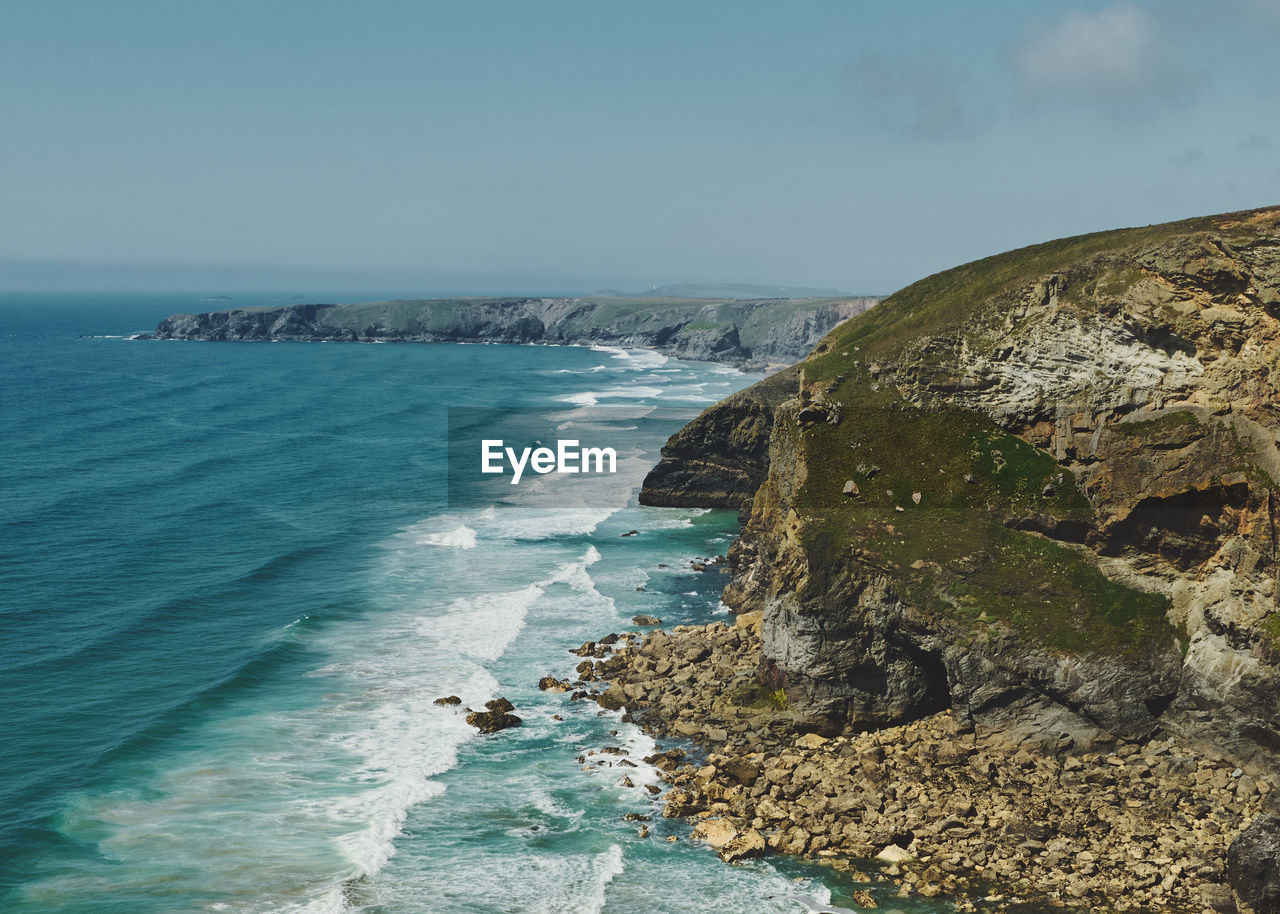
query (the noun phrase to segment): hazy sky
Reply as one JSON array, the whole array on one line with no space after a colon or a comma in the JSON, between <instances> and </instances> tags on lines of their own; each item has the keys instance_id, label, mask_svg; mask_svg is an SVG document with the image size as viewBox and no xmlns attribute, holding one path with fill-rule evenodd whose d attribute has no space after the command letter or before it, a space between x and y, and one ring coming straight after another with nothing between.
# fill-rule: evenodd
<instances>
[{"instance_id":1,"label":"hazy sky","mask_svg":"<svg viewBox=\"0 0 1280 914\"><path fill-rule=\"evenodd\" d=\"M1280 0L1109 2L783 0L715 2L436 2L422 1L43 2L0 4L0 286L113 283L409 287L432 291L541 291L704 280L830 286L857 292L887 292L938 269L1027 243L1081 232L1280 203Z\"/></svg>"}]
</instances>

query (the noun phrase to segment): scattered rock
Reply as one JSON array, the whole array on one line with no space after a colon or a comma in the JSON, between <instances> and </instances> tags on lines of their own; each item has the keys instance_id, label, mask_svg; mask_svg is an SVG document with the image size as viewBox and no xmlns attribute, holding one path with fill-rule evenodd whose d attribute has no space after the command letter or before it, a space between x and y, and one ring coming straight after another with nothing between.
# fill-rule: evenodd
<instances>
[{"instance_id":1,"label":"scattered rock","mask_svg":"<svg viewBox=\"0 0 1280 914\"><path fill-rule=\"evenodd\" d=\"M952 896L964 912L988 895L1088 908L1143 905L1188 910L1217 909L1223 880L1227 847L1258 810L1274 787L1271 777L1243 772L1233 779L1234 765L1203 757L1168 737L1138 743L1107 736L1093 741L1106 752L1076 750L1070 734L1053 732L1048 744L1024 744L945 711L905 724L839 736L812 732L813 721L793 713L782 690L771 691L762 685L759 611L726 622L654 630L610 659L609 688L595 698L608 706L623 700L631 716L653 734L679 734L699 742L706 753L695 767L679 748L656 752L645 758L672 785L663 798L663 816L696 818L700 836L728 861L771 851L827 860L839 868L880 856L881 876L919 897ZM1236 844L1242 874L1247 860L1266 860L1266 851L1245 855L1247 843L1264 832L1262 825ZM1264 906L1256 914L1280 914Z\"/></svg>"},{"instance_id":2,"label":"scattered rock","mask_svg":"<svg viewBox=\"0 0 1280 914\"><path fill-rule=\"evenodd\" d=\"M520 726L523 722L521 718L508 712L491 710L486 712L472 712L467 715L466 722L470 725L476 727L481 733L493 733L513 727Z\"/></svg>"},{"instance_id":3,"label":"scattered rock","mask_svg":"<svg viewBox=\"0 0 1280 914\"><path fill-rule=\"evenodd\" d=\"M662 620L651 615L642 614L632 617L632 623L637 626L658 626L662 625Z\"/></svg>"},{"instance_id":4,"label":"scattered rock","mask_svg":"<svg viewBox=\"0 0 1280 914\"><path fill-rule=\"evenodd\" d=\"M878 909L879 905L874 896L868 890L859 890L852 893L852 898L854 902L864 909Z\"/></svg>"}]
</instances>

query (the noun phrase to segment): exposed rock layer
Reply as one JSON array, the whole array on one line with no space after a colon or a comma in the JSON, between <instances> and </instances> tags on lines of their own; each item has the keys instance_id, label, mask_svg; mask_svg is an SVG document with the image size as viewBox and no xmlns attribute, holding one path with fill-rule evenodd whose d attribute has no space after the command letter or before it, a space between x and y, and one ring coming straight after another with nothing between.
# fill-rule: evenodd
<instances>
[{"instance_id":1,"label":"exposed rock layer","mask_svg":"<svg viewBox=\"0 0 1280 914\"><path fill-rule=\"evenodd\" d=\"M1265 210L1054 242L982 261L924 280L833 331L796 370L794 397L758 386L714 407L672 439L641 496L652 503L729 506L761 476L745 532L729 553L734 576L724 598L738 612L763 612L761 673L767 689L781 689L805 726L830 735L909 722L948 708L1017 746L1085 750L1097 740L1175 738L1259 772L1280 761L1280 615L1276 611L1280 331L1280 210Z\"/></svg>"}]
</instances>

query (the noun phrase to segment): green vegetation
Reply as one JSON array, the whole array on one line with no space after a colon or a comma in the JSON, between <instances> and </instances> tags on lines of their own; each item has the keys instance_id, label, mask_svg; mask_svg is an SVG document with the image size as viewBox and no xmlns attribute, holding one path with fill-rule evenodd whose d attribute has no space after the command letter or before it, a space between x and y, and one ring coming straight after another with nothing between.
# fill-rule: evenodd
<instances>
[{"instance_id":1,"label":"green vegetation","mask_svg":"<svg viewBox=\"0 0 1280 914\"><path fill-rule=\"evenodd\" d=\"M1058 271L1076 275L1081 284L1068 284L1063 298L1110 299L1142 280L1145 274L1123 252L1203 231L1255 237L1260 222L1276 222L1276 210L1269 209L1061 239L990 257L927 277L833 330L802 365L808 391L823 390L842 410L839 424L819 423L795 432L807 474L795 505L806 521L801 533L814 570L811 587L825 587L824 572L854 560L885 568L902 585L904 598L919 607L969 624L976 635L997 619L1049 648L1135 655L1175 634L1166 617L1166 600L1107 580L1088 550L1029 530L1079 534L1093 524L1093 510L1072 479L1053 459L977 414L955 409L929 411L911 405L869 372L872 362L895 359L923 338L965 330L973 338L975 321L995 318L1016 299L1012 296ZM1180 410L1147 422L1117 425L1117 433L1164 441L1198 432L1196 415ZM1080 271L1079 264L1117 254L1101 271ZM947 347L937 347L937 354L915 353L915 359L944 358ZM859 488L854 498L842 494L849 479Z\"/></svg>"},{"instance_id":2,"label":"green vegetation","mask_svg":"<svg viewBox=\"0 0 1280 914\"><path fill-rule=\"evenodd\" d=\"M1200 422L1194 413L1184 410L1170 412L1156 418L1144 421L1118 423L1113 428L1117 433L1132 437L1162 442L1171 440L1178 431L1185 430L1199 426Z\"/></svg>"},{"instance_id":3,"label":"green vegetation","mask_svg":"<svg viewBox=\"0 0 1280 914\"><path fill-rule=\"evenodd\" d=\"M1274 647L1280 649L1280 611L1273 611L1266 617L1262 621L1260 626Z\"/></svg>"},{"instance_id":4,"label":"green vegetation","mask_svg":"<svg viewBox=\"0 0 1280 914\"><path fill-rule=\"evenodd\" d=\"M732 697L732 701L739 706L765 711L785 711L789 709L789 700L784 689L771 690L757 683L753 685L739 689Z\"/></svg>"},{"instance_id":5,"label":"green vegetation","mask_svg":"<svg viewBox=\"0 0 1280 914\"><path fill-rule=\"evenodd\" d=\"M800 512L809 520L802 535L813 567L833 567L857 554L864 560L888 568L903 585L905 598L921 609L954 617L978 629L997 618L1046 648L1138 655L1145 645L1174 634L1165 617L1166 600L1107 580L1085 550L1032 533L1011 529L1005 520L1025 518L1042 525L1072 525L1081 530L1093 520L1092 508L1071 477L1046 454L1002 430L984 416L963 410L928 411L914 407L875 382L864 369L856 369L831 397L841 404L841 423L815 425L799 433L808 473L799 501ZM859 488L856 498L842 494L849 479Z\"/></svg>"}]
</instances>

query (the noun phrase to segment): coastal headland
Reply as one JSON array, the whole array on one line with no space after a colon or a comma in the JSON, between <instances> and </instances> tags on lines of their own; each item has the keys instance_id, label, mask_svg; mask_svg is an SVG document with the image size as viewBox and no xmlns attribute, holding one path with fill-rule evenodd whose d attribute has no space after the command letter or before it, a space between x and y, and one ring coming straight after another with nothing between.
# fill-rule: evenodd
<instances>
[{"instance_id":1,"label":"coastal headland","mask_svg":"<svg viewBox=\"0 0 1280 914\"><path fill-rule=\"evenodd\" d=\"M788 365L803 357L837 324L875 305L877 297L704 299L700 298L626 297L566 298L565 297L425 299L341 304L296 304L273 308L235 308L195 314L177 314L162 320L150 338L168 340L245 341L470 342L525 344L593 344L655 349L678 358L720 362L747 369L764 370Z\"/></svg>"},{"instance_id":2,"label":"coastal headland","mask_svg":"<svg viewBox=\"0 0 1280 914\"><path fill-rule=\"evenodd\" d=\"M613 680L598 700L627 710L656 732L693 738L709 753L695 769L671 765L667 812L698 817L697 832L727 859L769 852L805 854L857 869L874 864L906 893L953 895L966 905L1034 901L1091 910L1280 911L1279 819L1274 800L1280 761L1280 612L1276 604L1280 491L1280 209L1272 208L1064 239L988 258L922 280L834 329L804 361L710 408L673 437L641 493L642 504L737 508L746 525L729 552L725 600L741 624L652 634L604 656L586 673Z\"/></svg>"}]
</instances>

